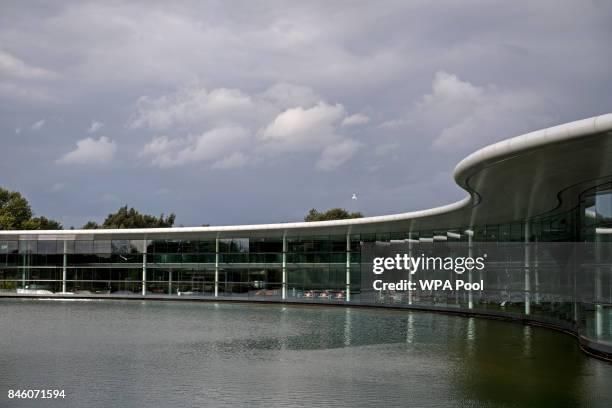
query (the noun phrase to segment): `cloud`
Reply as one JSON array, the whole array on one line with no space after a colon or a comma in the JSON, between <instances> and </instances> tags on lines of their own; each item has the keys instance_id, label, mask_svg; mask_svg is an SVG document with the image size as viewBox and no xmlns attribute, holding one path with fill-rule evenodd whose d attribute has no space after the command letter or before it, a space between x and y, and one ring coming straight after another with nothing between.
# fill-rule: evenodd
<instances>
[{"instance_id":1,"label":"cloud","mask_svg":"<svg viewBox=\"0 0 612 408\"><path fill-rule=\"evenodd\" d=\"M11 56L0 72L0 118L5 132L0 156L6 167L17 168L26 161L43 185L70 179L71 194L61 199L65 214L105 216L107 209L90 201L104 192L113 192L135 204L151 205L146 195L172 183L174 191L166 196L153 196L161 209L177 211L184 223L273 221L301 215L305 206L336 206L339 176L347 189L364 192L360 210L370 215L443 204L464 194L449 176L454 165L472 149L530 130L604 113L612 104L609 36L612 7L603 1L532 2L528 4L444 1L443 5L426 2L352 2L350 8L339 2L264 2L180 2L179 7L162 2L46 2L43 7L29 7L26 2L1 2L0 49ZM87 172L48 168L59 156L75 148L75 141L89 136L97 140L102 135L109 135L119 145L114 159L137 157L146 144L160 152L108 167L108 176L93 185ZM258 133L289 109L309 110L321 103L344 106L345 114L325 128L306 132L292 146L283 140L263 140ZM182 171L159 170L159 163L180 166L178 152L195 146L197 138L210 130L241 126L249 135L212 158L191 152ZM333 154L345 139L364 145L336 170L336 178L312 168L333 166ZM4 183L31 189L32 178L23 172L11 172ZM47 120L34 145L28 136L30 123L42 118ZM361 112L372 118L368 124L341 126L346 118ZM211 219L205 221L191 203L206 200ZM112 122L128 125L115 136L105 132ZM95 133L86 133L94 118L107 124ZM249 172L221 170L230 163L242 163ZM56 71L59 77L53 79L28 68ZM431 184L432 171L441 172L443 182ZM246 205L234 199L247 193L254 199ZM318 133L332 135L326 144L317 139ZM67 119L62 124L52 119L61 113ZM280 199L269 199L280 191L289 192ZM366 206L365 189L370 197L379 197ZM21 126L21 135L10 134ZM206 194L214 189L215 200Z\"/></svg>"},{"instance_id":2,"label":"cloud","mask_svg":"<svg viewBox=\"0 0 612 408\"><path fill-rule=\"evenodd\" d=\"M217 88L209 90L198 84L194 84L181 88L175 92L157 97L143 96L138 99L135 111L131 116L128 123L129 128L142 128L160 131L168 129L179 129L202 130L203 126L208 128L237 124L250 127L259 127L266 123L281 112L289 108L301 107L310 108L323 100L314 90L308 87L282 82L276 83L259 93L247 93L239 89L231 88Z\"/></svg>"},{"instance_id":3,"label":"cloud","mask_svg":"<svg viewBox=\"0 0 612 408\"><path fill-rule=\"evenodd\" d=\"M382 129L392 130L395 129L399 129L407 125L410 121L403 118L397 118L395 119L391 119L383 122L378 126Z\"/></svg>"},{"instance_id":4,"label":"cloud","mask_svg":"<svg viewBox=\"0 0 612 408\"><path fill-rule=\"evenodd\" d=\"M288 109L281 113L270 123L265 127L259 130L258 134L261 144L257 150L266 154L277 154L283 152L304 152L313 151L320 152L320 156L315 165L316 169L326 171L333 170L345 163L355 154L362 144L340 133L339 128L347 116L345 108L340 104L332 105L324 102L320 102L310 108L297 107Z\"/></svg>"},{"instance_id":5,"label":"cloud","mask_svg":"<svg viewBox=\"0 0 612 408\"><path fill-rule=\"evenodd\" d=\"M178 152L176 158L179 163L214 159L231 150L238 145L238 146L248 138L248 131L240 127L227 127L210 130L193 140L188 146Z\"/></svg>"},{"instance_id":6,"label":"cloud","mask_svg":"<svg viewBox=\"0 0 612 408\"><path fill-rule=\"evenodd\" d=\"M554 116L551 112L551 103L540 94L531 90L519 87L509 89L493 84L477 85L461 79L456 75L440 69L435 73L431 85L431 91L425 94L417 100L404 116L383 122L379 127L389 131L396 131L422 134L430 138L430 145L435 151L446 152L460 152L464 154L473 149L550 123Z\"/></svg>"},{"instance_id":7,"label":"cloud","mask_svg":"<svg viewBox=\"0 0 612 408\"><path fill-rule=\"evenodd\" d=\"M421 100L416 104L417 110L423 115L433 122L435 119L453 122L465 118L478 106L491 102L495 89L491 87L488 88L476 86L466 81L462 81L455 75L442 70L435 73L432 83L432 92L423 96Z\"/></svg>"},{"instance_id":8,"label":"cloud","mask_svg":"<svg viewBox=\"0 0 612 408\"><path fill-rule=\"evenodd\" d=\"M343 105L326 103L315 91L308 87L283 82L272 85L263 92L249 94L237 89L220 88L211 90L195 85L156 98L144 97L139 99L136 109L129 122L130 128L142 128L156 131L171 130L175 133L188 132L189 136L179 136L167 134L155 137L142 148L141 157L147 158L152 165L165 168L178 166L194 162L212 162L212 168L219 169L235 168L250 163L260 162L262 158L270 160L284 152L320 153L331 143L338 143L349 138L339 130L347 114ZM357 115L351 121L364 121L363 115Z\"/></svg>"},{"instance_id":9,"label":"cloud","mask_svg":"<svg viewBox=\"0 0 612 408\"><path fill-rule=\"evenodd\" d=\"M315 92L312 88L306 86L302 86L284 82L276 83L260 94L261 99L268 101L275 106L281 109L285 109L299 106L306 107L310 107L315 105L322 100L322 97Z\"/></svg>"},{"instance_id":10,"label":"cloud","mask_svg":"<svg viewBox=\"0 0 612 408\"><path fill-rule=\"evenodd\" d=\"M436 118L444 125L431 144L435 150L452 151L459 145L471 148L488 144L496 139L508 137L529 130L531 126L537 127L553 118L549 113L548 102L540 95L531 91L519 88L508 90L493 85L477 86L444 71L438 71L433 80L431 93L424 96L418 104L417 112L432 121ZM529 127L524 125L530 123Z\"/></svg>"},{"instance_id":11,"label":"cloud","mask_svg":"<svg viewBox=\"0 0 612 408\"><path fill-rule=\"evenodd\" d=\"M223 88L215 89L211 91L199 86L192 86L180 90L176 93L156 98L152 98L145 96L140 98L137 103L137 109L130 119L129 126L133 128L147 128L157 130L163 130L173 127L186 127L204 124L208 122L221 122L245 115L249 115L253 105L250 97L239 90Z\"/></svg>"},{"instance_id":12,"label":"cloud","mask_svg":"<svg viewBox=\"0 0 612 408\"><path fill-rule=\"evenodd\" d=\"M344 107L340 104L331 105L324 102L320 102L312 108L306 108L299 107L288 109L281 113L270 123L264 128L259 131L259 136L269 149L275 151L310 150L322 147L340 138L336 133L336 128L338 124L346 114Z\"/></svg>"},{"instance_id":13,"label":"cloud","mask_svg":"<svg viewBox=\"0 0 612 408\"><path fill-rule=\"evenodd\" d=\"M57 98L53 96L49 89L49 80L54 80L60 78L60 75L52 71L29 64L6 51L0 50L0 102L11 105L18 104L24 104L28 105L37 104L48 104L56 102ZM0 36L3 34L0 29ZM2 38L0 38L0 43L2 42Z\"/></svg>"},{"instance_id":14,"label":"cloud","mask_svg":"<svg viewBox=\"0 0 612 408\"><path fill-rule=\"evenodd\" d=\"M87 133L95 133L101 129L104 125L103 123L93 120L91 123L91 124L87 131L89 132Z\"/></svg>"},{"instance_id":15,"label":"cloud","mask_svg":"<svg viewBox=\"0 0 612 408\"><path fill-rule=\"evenodd\" d=\"M364 114L358 113L359 114L354 114L345 118L342 122L342 126L352 126L357 125L366 124L370 122L370 118L368 116Z\"/></svg>"},{"instance_id":16,"label":"cloud","mask_svg":"<svg viewBox=\"0 0 612 408\"><path fill-rule=\"evenodd\" d=\"M267 81L300 79L307 82L349 88L357 81L363 86L370 87L401 73L406 64L401 51L392 46L378 48L364 33L370 31L385 35L380 26L382 17L409 8L401 5L388 5L384 11L363 4L346 11L335 5L308 7L301 5L283 6L282 13L272 4L258 8L226 5L219 9L202 2L187 2L185 7L168 7L156 2L147 4L119 1L111 4L97 3L57 4L33 13L17 13L15 21L7 25L8 44L29 45L33 51L43 55L47 47L71 43L55 58L64 61L70 74L90 85L120 89L124 86L159 84L166 86L178 86L205 77L208 83L222 84L243 83L259 79ZM341 12L344 18L337 18Z\"/></svg>"},{"instance_id":17,"label":"cloud","mask_svg":"<svg viewBox=\"0 0 612 408\"><path fill-rule=\"evenodd\" d=\"M473 149L530 130L604 113L612 104L609 37L612 6L602 1L533 2L529 4L444 1L443 6L429 2L352 2L350 8L339 2L312 2L221 3L186 1L177 6L161 2L45 2L44 7L28 7L27 2L1 2L0 49L6 54L0 74L0 118L5 132L0 156L6 167L17 168L25 161L43 185L69 179L71 193L60 199L64 212L80 216L64 225L82 225L92 215L104 216L108 209L90 201L108 190L135 204L151 205L146 195L173 184L173 193L154 197L161 209L177 211L183 223L234 223L299 218L305 206L337 206L340 176L347 189L364 192L359 201L367 215L443 204L464 194L449 176L454 165ZM87 172L48 166L74 147L77 139L107 135L120 145L113 160L138 156L146 144L160 152L108 167L108 176L93 185ZM306 132L292 145L280 140L263 140L258 133L289 109L309 110L321 103L343 106L347 113L322 130L331 137L327 143L317 140L318 131ZM178 152L195 146L197 138L210 130L241 126L249 135L212 158L191 152L180 171L161 169L158 163L179 166ZM364 145L336 170L336 178L312 168L334 166L326 162L346 139ZM25 172L9 172L4 183L32 188L32 179ZM368 124L341 126L346 118L361 112L372 118ZM28 135L32 121L47 118L35 144ZM205 200L211 219L205 221L191 203ZM128 125L115 136L105 132L112 122ZM107 125L94 133L86 133L94 118ZM249 168L249 172L222 170L231 163ZM365 189L370 197L388 197L366 205ZM432 171L442 174L440 184L432 183ZM234 198L248 194L253 199L245 204ZM55 79L30 67L58 73ZM269 199L280 191L289 192L280 199ZM11 134L15 127L23 129L20 135ZM52 120L61 113L65 123ZM206 196L213 189L216 199Z\"/></svg>"},{"instance_id":18,"label":"cloud","mask_svg":"<svg viewBox=\"0 0 612 408\"><path fill-rule=\"evenodd\" d=\"M46 121L43 119L41 120L40 120L31 124L30 129L33 131L38 131L42 129L45 124Z\"/></svg>"},{"instance_id":19,"label":"cloud","mask_svg":"<svg viewBox=\"0 0 612 408\"><path fill-rule=\"evenodd\" d=\"M346 139L337 144L326 147L321 154L321 155L316 165L317 170L327 171L334 170L352 157L363 145L362 143L350 139Z\"/></svg>"},{"instance_id":20,"label":"cloud","mask_svg":"<svg viewBox=\"0 0 612 408\"><path fill-rule=\"evenodd\" d=\"M0 76L11 77L19 79L37 80L50 79L54 79L58 77L56 73L46 69L30 65L18 58L4 51L0 50Z\"/></svg>"},{"instance_id":21,"label":"cloud","mask_svg":"<svg viewBox=\"0 0 612 408\"><path fill-rule=\"evenodd\" d=\"M248 158L243 153L237 152L226 157L221 160L214 163L211 167L213 169L231 169L243 167L248 161Z\"/></svg>"},{"instance_id":22,"label":"cloud","mask_svg":"<svg viewBox=\"0 0 612 408\"><path fill-rule=\"evenodd\" d=\"M227 154L233 153L233 150L242 146L244 142L248 140L248 131L241 127L226 127L209 130L198 136L190 136L183 138L170 138L166 136L157 137L144 146L140 156L151 159L151 164L163 168L179 166L193 162L204 161L213 161Z\"/></svg>"},{"instance_id":23,"label":"cloud","mask_svg":"<svg viewBox=\"0 0 612 408\"><path fill-rule=\"evenodd\" d=\"M111 161L116 153L117 147L116 143L112 140L104 136L103 136L96 140L90 137L77 141L77 145L76 149L67 153L57 160L56 161L57 164L72 164L95 165L99 165L107 163Z\"/></svg>"},{"instance_id":24,"label":"cloud","mask_svg":"<svg viewBox=\"0 0 612 408\"><path fill-rule=\"evenodd\" d=\"M152 164L162 167L171 167L174 160L170 157L186 144L186 141L182 139L173 139L166 136L158 136L145 145L142 150L140 155L143 157L148 157L152 158Z\"/></svg>"},{"instance_id":25,"label":"cloud","mask_svg":"<svg viewBox=\"0 0 612 408\"><path fill-rule=\"evenodd\" d=\"M23 83L17 83L5 81L4 82L0 76L0 101L5 105L9 105L11 106L16 104L28 106L32 108L36 108L36 105L50 105L58 102L58 98L56 97L45 87ZM28 109L28 111L34 110L36 109Z\"/></svg>"},{"instance_id":26,"label":"cloud","mask_svg":"<svg viewBox=\"0 0 612 408\"><path fill-rule=\"evenodd\" d=\"M382 144L377 146L373 151L374 155L381 156L387 156L397 152L400 148L400 146L398 142L391 142L393 143Z\"/></svg>"}]
</instances>

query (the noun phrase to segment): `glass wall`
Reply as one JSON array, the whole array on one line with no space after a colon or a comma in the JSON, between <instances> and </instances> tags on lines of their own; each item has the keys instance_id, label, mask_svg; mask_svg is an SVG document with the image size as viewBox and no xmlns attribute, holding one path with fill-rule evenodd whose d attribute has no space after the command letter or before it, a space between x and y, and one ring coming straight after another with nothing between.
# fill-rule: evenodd
<instances>
[{"instance_id":1,"label":"glass wall","mask_svg":"<svg viewBox=\"0 0 612 408\"><path fill-rule=\"evenodd\" d=\"M0 239L0 293L42 295L58 293L99 296L172 296L352 303L461 310L537 320L566 328L603 347L612 348L612 183L608 182L582 192L572 210L522 221L481 225L453 225L445 229L384 232L348 235L342 231L326 235L312 235L256 237L240 236L215 239L77 239ZM462 256L486 252L491 255L486 270L472 275L469 279L473 282L484 281L486 289L480 292L423 290L413 293L386 290L374 291L371 286L372 253L402 252L413 251L434 256ZM466 278L452 273L436 272L430 278L448 280L453 283Z\"/></svg>"}]
</instances>

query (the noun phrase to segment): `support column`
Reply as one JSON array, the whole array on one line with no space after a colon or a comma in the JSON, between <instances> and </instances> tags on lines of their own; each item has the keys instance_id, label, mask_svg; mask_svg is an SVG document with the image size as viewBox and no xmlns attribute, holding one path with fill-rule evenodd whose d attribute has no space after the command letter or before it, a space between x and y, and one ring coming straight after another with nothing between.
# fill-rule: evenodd
<instances>
[{"instance_id":1,"label":"support column","mask_svg":"<svg viewBox=\"0 0 612 408\"><path fill-rule=\"evenodd\" d=\"M473 230L466 230L465 232L468 236L468 256L469 258L473 258ZM473 291L471 290L469 291L468 292L468 307L469 309L473 309ZM468 280L470 284L471 285L473 281L473 275L472 277L473 272L471 268L468 271Z\"/></svg>"},{"instance_id":2,"label":"support column","mask_svg":"<svg viewBox=\"0 0 612 408\"><path fill-rule=\"evenodd\" d=\"M282 295L282 299L285 300L286 299L287 279L286 268L286 264L287 246L286 231L283 232L282 247L282 290L281 288Z\"/></svg>"},{"instance_id":3,"label":"support column","mask_svg":"<svg viewBox=\"0 0 612 408\"><path fill-rule=\"evenodd\" d=\"M24 250L22 254L21 247L19 251L18 250L19 255L18 256L23 259L22 260L22 288L25 289L26 287L26 273L29 272L29 261L28 263L29 256L28 252Z\"/></svg>"},{"instance_id":4,"label":"support column","mask_svg":"<svg viewBox=\"0 0 612 408\"><path fill-rule=\"evenodd\" d=\"M215 242L215 265L214 286L214 297L218 297L219 274L219 238L217 235Z\"/></svg>"},{"instance_id":5,"label":"support column","mask_svg":"<svg viewBox=\"0 0 612 408\"><path fill-rule=\"evenodd\" d=\"M603 308L600 302L603 294L601 279L601 264L602 260L601 251L601 238L596 232L595 243L595 251L596 265L594 273L595 280L594 285L594 294L595 314L595 336L598 341L601 337L603 332Z\"/></svg>"},{"instance_id":6,"label":"support column","mask_svg":"<svg viewBox=\"0 0 612 408\"><path fill-rule=\"evenodd\" d=\"M66 286L67 266L67 241L63 241L63 253L62 274L62 293L66 294Z\"/></svg>"},{"instance_id":7,"label":"support column","mask_svg":"<svg viewBox=\"0 0 612 408\"><path fill-rule=\"evenodd\" d=\"M534 279L534 301L537 306L540 303L539 284L539 252L537 236L534 242Z\"/></svg>"},{"instance_id":8,"label":"support column","mask_svg":"<svg viewBox=\"0 0 612 408\"><path fill-rule=\"evenodd\" d=\"M412 239L412 235L410 232L408 235L408 255L409 259L413 259L412 248L413 244ZM413 300L413 292L412 290L408 290L408 304L412 306ZM409 288L412 288L412 280L413 272L411 267L408 274ZM409 320L411 316L410 314L409 318ZM411 323L411 320L408 321Z\"/></svg>"},{"instance_id":9,"label":"support column","mask_svg":"<svg viewBox=\"0 0 612 408\"><path fill-rule=\"evenodd\" d=\"M524 255L524 282L525 302L524 313L529 316L530 313L530 275L530 257L529 244L530 226L528 221L526 221L524 225L525 225Z\"/></svg>"},{"instance_id":10,"label":"support column","mask_svg":"<svg viewBox=\"0 0 612 408\"><path fill-rule=\"evenodd\" d=\"M596 339L598 340L602 337L603 329L603 307L600 303L595 305L596 316L595 325L595 329Z\"/></svg>"},{"instance_id":11,"label":"support column","mask_svg":"<svg viewBox=\"0 0 612 408\"><path fill-rule=\"evenodd\" d=\"M142 290L141 292L144 297L146 294L146 285L147 279L146 281L147 263L147 240L143 240L142 265Z\"/></svg>"},{"instance_id":12,"label":"support column","mask_svg":"<svg viewBox=\"0 0 612 408\"><path fill-rule=\"evenodd\" d=\"M346 287L345 291L346 295L346 301L350 303L350 294L351 272L351 249L350 232L350 228L346 236Z\"/></svg>"}]
</instances>

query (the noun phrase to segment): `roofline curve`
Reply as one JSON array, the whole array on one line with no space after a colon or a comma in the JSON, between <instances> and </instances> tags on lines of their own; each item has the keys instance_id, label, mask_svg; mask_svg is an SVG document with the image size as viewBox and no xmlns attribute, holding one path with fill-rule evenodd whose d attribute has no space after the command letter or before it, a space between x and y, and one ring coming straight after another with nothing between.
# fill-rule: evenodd
<instances>
[{"instance_id":1,"label":"roofline curve","mask_svg":"<svg viewBox=\"0 0 612 408\"><path fill-rule=\"evenodd\" d=\"M519 154L539 149L545 146L566 142L595 134L612 130L612 113L602 115L563 124L531 132L501 141L482 148L469 155L457 164L453 173L454 179L459 186L468 192L467 196L460 200L453 203L433 208L403 213L343 220L242 225L199 227L148 228L128 229L46 230L21 230L1 231L0 235L54 235L58 236L75 235L111 235L134 234L201 233L248 232L275 230L284 230L344 227L400 221L406 221L446 214L469 206L474 204L474 196L467 183L469 178L491 164Z\"/></svg>"},{"instance_id":2,"label":"roofline curve","mask_svg":"<svg viewBox=\"0 0 612 408\"><path fill-rule=\"evenodd\" d=\"M466 180L473 174L493 163L521 153L525 153L545 146L574 140L594 134L612 130L612 113L593 117L538 130L504 140L484 147L469 155L457 164L453 173L455 181L462 187L466 188Z\"/></svg>"}]
</instances>

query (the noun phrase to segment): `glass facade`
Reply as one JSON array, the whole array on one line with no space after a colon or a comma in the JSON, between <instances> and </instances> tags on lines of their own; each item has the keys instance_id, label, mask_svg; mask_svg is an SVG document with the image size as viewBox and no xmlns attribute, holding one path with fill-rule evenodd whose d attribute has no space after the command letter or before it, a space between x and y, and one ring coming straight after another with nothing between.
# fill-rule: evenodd
<instances>
[{"instance_id":1,"label":"glass facade","mask_svg":"<svg viewBox=\"0 0 612 408\"><path fill-rule=\"evenodd\" d=\"M329 234L308 234L308 227L289 230L271 230L268 236L236 232L234 236L210 237L210 233L192 233L186 238L171 232L162 238L126 233L131 239L106 238L105 233L40 235L0 235L0 294L11 296L43 296L47 295L161 297L309 302L420 308L475 313L535 321L560 327L577 334L585 347L606 355L612 355L612 181L602 181L599 185L585 189L575 198L571 209L529 219L495 224L460 224L437 229L358 233L349 232L347 227L328 227ZM483 281L486 289L474 293L465 291L420 291L416 293L371 289L372 255L414 252L450 256L484 253L490 254L486 269L468 277L471 282ZM445 272L433 272L428 278L456 280L468 278Z\"/></svg>"}]
</instances>

